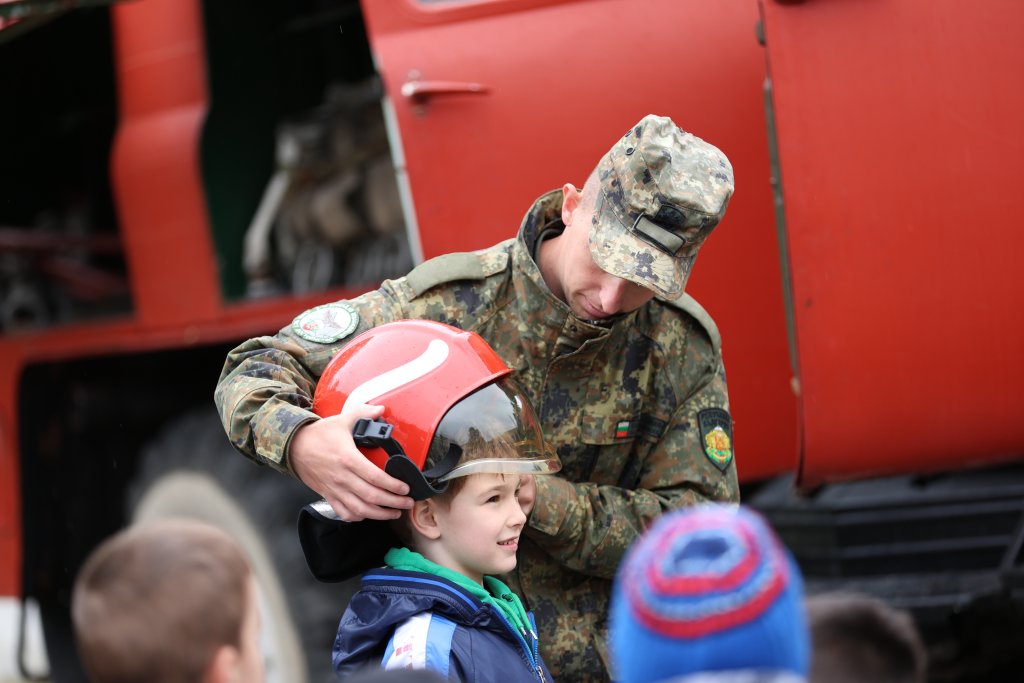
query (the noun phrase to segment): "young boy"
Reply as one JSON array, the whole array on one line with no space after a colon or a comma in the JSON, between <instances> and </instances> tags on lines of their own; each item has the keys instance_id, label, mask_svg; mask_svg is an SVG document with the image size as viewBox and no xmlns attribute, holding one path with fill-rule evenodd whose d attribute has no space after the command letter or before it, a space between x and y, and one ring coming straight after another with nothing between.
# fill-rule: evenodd
<instances>
[{"instance_id":1,"label":"young boy","mask_svg":"<svg viewBox=\"0 0 1024 683\"><path fill-rule=\"evenodd\" d=\"M663 514L631 547L616 576L610 613L609 638L616 682L625 683L806 683L811 643L803 603L804 593L799 567L766 521L750 508L703 504Z\"/></svg>"},{"instance_id":2,"label":"young boy","mask_svg":"<svg viewBox=\"0 0 1024 683\"><path fill-rule=\"evenodd\" d=\"M807 596L806 605L813 646L809 679L811 683L924 683L927 679L927 654L923 640L910 614L870 595L835 591Z\"/></svg>"},{"instance_id":3,"label":"young boy","mask_svg":"<svg viewBox=\"0 0 1024 683\"><path fill-rule=\"evenodd\" d=\"M220 530L197 521L168 519L130 527L105 540L90 555L76 579L72 604L72 616L79 653L90 680L96 683L262 683L264 676L263 660L258 647L259 617L252 574L242 550L231 537Z\"/></svg>"},{"instance_id":4,"label":"young boy","mask_svg":"<svg viewBox=\"0 0 1024 683\"><path fill-rule=\"evenodd\" d=\"M334 668L340 676L366 668L434 670L448 680L472 682L549 681L550 675L539 654L535 623L517 596L495 576L515 570L518 541L527 519L519 491L532 483L532 474L551 474L559 469L558 458L548 453L529 404L508 378L510 371L478 335L428 321L402 321L373 328L340 351L321 377L312 409L327 419L348 420L356 429L356 443L365 449L368 458L409 485L415 505L389 528L383 522L334 523L341 534L328 541L305 532L302 544L315 576L339 579L356 569L385 565L368 571L340 621L333 654ZM328 544L344 550L345 572L330 566ZM321 504L318 511L307 508L303 520L329 524L318 514L330 512ZM365 402L380 407L368 414ZM356 420L367 414L380 420Z\"/></svg>"}]
</instances>

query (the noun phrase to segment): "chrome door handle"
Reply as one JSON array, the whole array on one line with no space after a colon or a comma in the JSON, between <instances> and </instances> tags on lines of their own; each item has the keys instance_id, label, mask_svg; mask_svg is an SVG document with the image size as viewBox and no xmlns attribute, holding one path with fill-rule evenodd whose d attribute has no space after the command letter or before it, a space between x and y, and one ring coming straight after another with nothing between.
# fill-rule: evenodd
<instances>
[{"instance_id":1,"label":"chrome door handle","mask_svg":"<svg viewBox=\"0 0 1024 683\"><path fill-rule=\"evenodd\" d=\"M489 92L489 88L479 83L471 82L443 81L429 81L416 79L407 81L402 84L400 91L402 96L415 102L421 104L432 97L440 95L476 94L485 94Z\"/></svg>"}]
</instances>

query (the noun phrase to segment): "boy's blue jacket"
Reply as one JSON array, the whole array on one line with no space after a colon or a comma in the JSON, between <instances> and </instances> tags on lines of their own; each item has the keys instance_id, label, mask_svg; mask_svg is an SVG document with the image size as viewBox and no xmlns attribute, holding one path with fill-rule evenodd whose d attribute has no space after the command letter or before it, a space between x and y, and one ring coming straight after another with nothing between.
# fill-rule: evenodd
<instances>
[{"instance_id":1,"label":"boy's blue jacket","mask_svg":"<svg viewBox=\"0 0 1024 683\"><path fill-rule=\"evenodd\" d=\"M341 620L333 649L333 666L340 677L367 667L383 666L392 659L392 666L403 668L402 661L414 667L432 669L451 681L474 683L505 683L517 681L551 681L551 675L540 657L535 633L520 634L498 609L482 602L457 585L441 577L428 573L382 568L369 571L363 576L361 588L353 597Z\"/></svg>"}]
</instances>

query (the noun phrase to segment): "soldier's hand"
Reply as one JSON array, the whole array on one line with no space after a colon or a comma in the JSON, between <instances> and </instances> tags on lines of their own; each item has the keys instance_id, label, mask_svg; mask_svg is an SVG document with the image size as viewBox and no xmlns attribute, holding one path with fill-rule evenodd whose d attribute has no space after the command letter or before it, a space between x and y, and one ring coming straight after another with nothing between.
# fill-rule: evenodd
<instances>
[{"instance_id":1,"label":"soldier's hand","mask_svg":"<svg viewBox=\"0 0 1024 683\"><path fill-rule=\"evenodd\" d=\"M295 433L289 448L289 461L293 470L303 483L323 497L343 520L354 522L369 519L385 520L399 518L402 509L411 509L414 500L407 496L409 489L407 484L387 474L371 462L357 449L352 436L353 425L360 418L376 419L382 415L384 407L361 405L347 410L343 414L325 418L306 424Z\"/></svg>"},{"instance_id":2,"label":"soldier's hand","mask_svg":"<svg viewBox=\"0 0 1024 683\"><path fill-rule=\"evenodd\" d=\"M520 478L520 487L518 490L518 501L524 514L528 518L536 500L536 483L533 475L522 475Z\"/></svg>"}]
</instances>

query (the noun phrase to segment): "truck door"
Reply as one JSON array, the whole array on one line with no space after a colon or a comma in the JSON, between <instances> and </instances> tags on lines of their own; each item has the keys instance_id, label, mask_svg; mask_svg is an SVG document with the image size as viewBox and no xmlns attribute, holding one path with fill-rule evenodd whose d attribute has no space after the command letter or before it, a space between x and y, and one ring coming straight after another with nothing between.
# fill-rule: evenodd
<instances>
[{"instance_id":1,"label":"truck door","mask_svg":"<svg viewBox=\"0 0 1024 683\"><path fill-rule=\"evenodd\" d=\"M737 460L741 477L752 478L794 467L796 450L796 402L791 392L778 261L776 251L761 89L764 73L763 53L756 39L757 6L747 0L651 0L641 3L630 0L446 0L364 0L362 5L378 70L383 78L392 125L392 149L397 155L408 207L407 218L423 257L488 246L513 235L534 198L569 181L580 187L601 156L618 136L647 113L667 114L686 129L722 148L734 164L738 187L727 218L702 254L688 289L713 315L725 338L733 414L737 427Z\"/></svg>"},{"instance_id":2,"label":"truck door","mask_svg":"<svg viewBox=\"0 0 1024 683\"><path fill-rule=\"evenodd\" d=\"M799 382L803 448L802 477L804 484L878 474L947 470L1024 453L1024 271L1018 262L1024 246L1024 153L1024 90L1019 86L1024 60L1017 35L1024 22L1024 5L1012 0L973 3L939 0L923 4L907 0L865 2L761 0L781 181Z\"/></svg>"}]
</instances>

